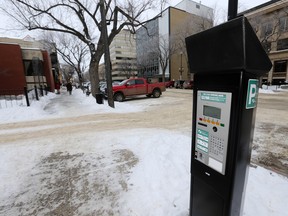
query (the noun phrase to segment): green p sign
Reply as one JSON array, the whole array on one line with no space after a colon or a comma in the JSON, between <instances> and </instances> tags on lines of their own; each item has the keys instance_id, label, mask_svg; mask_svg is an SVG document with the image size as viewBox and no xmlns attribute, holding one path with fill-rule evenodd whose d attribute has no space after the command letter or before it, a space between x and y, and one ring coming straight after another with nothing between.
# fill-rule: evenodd
<instances>
[{"instance_id":1,"label":"green p sign","mask_svg":"<svg viewBox=\"0 0 288 216\"><path fill-rule=\"evenodd\" d=\"M256 79L249 79L248 84L247 96L246 101L246 109L252 109L256 107L257 100L258 94L258 89L259 81Z\"/></svg>"}]
</instances>

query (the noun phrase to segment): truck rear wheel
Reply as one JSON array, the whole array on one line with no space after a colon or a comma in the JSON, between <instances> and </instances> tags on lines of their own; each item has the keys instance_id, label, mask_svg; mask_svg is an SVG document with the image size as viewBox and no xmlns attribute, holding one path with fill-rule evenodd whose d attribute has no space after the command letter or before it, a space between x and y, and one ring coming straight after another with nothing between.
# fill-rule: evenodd
<instances>
[{"instance_id":1,"label":"truck rear wheel","mask_svg":"<svg viewBox=\"0 0 288 216\"><path fill-rule=\"evenodd\" d=\"M125 99L123 94L119 92L117 93L115 93L114 97L114 101L116 101L121 102L125 100L123 99Z\"/></svg>"},{"instance_id":2,"label":"truck rear wheel","mask_svg":"<svg viewBox=\"0 0 288 216\"><path fill-rule=\"evenodd\" d=\"M154 89L153 92L153 97L155 98L159 98L161 94L161 91L158 89Z\"/></svg>"}]
</instances>

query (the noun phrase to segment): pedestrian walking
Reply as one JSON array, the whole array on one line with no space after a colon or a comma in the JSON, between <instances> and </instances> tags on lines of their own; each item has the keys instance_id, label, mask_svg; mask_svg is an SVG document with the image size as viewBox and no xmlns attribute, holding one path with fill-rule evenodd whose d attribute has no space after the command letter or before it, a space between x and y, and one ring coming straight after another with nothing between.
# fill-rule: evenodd
<instances>
[{"instance_id":1,"label":"pedestrian walking","mask_svg":"<svg viewBox=\"0 0 288 216\"><path fill-rule=\"evenodd\" d=\"M70 96L72 93L72 83L70 82L69 81L66 85L67 90L69 93Z\"/></svg>"}]
</instances>

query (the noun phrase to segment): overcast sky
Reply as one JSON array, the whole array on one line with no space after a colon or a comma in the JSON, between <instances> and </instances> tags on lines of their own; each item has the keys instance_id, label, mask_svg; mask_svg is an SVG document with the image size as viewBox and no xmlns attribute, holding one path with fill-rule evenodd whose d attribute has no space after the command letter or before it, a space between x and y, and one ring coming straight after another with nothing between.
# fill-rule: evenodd
<instances>
[{"instance_id":1,"label":"overcast sky","mask_svg":"<svg viewBox=\"0 0 288 216\"><path fill-rule=\"evenodd\" d=\"M37 37L37 34L27 31L12 31L14 25L12 21L8 18L3 15L0 14L0 37L5 37L22 38L29 34L33 37ZM205 0L199 1L195 1L198 2L202 4L210 7L214 9L216 9L216 18L221 21L220 22L224 20L227 16L228 6L228 1L230 0ZM243 11L251 8L266 2L268 2L268 0L238 0L239 10ZM170 0L169 3L170 6L174 6L180 2L182 0Z\"/></svg>"}]
</instances>

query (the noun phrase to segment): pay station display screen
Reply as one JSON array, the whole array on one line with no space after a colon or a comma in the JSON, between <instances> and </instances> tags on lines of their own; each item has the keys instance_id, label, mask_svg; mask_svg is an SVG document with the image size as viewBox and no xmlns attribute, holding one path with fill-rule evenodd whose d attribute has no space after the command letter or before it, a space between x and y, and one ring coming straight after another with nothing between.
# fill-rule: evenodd
<instances>
[{"instance_id":1,"label":"pay station display screen","mask_svg":"<svg viewBox=\"0 0 288 216\"><path fill-rule=\"evenodd\" d=\"M221 117L221 109L219 108L205 105L203 107L203 115L209 117L220 119Z\"/></svg>"},{"instance_id":2,"label":"pay station display screen","mask_svg":"<svg viewBox=\"0 0 288 216\"><path fill-rule=\"evenodd\" d=\"M225 175L226 162L228 145L229 128L231 107L232 93L228 92L200 91L198 91L197 96L196 131L195 153L194 158L222 174Z\"/></svg>"}]
</instances>

